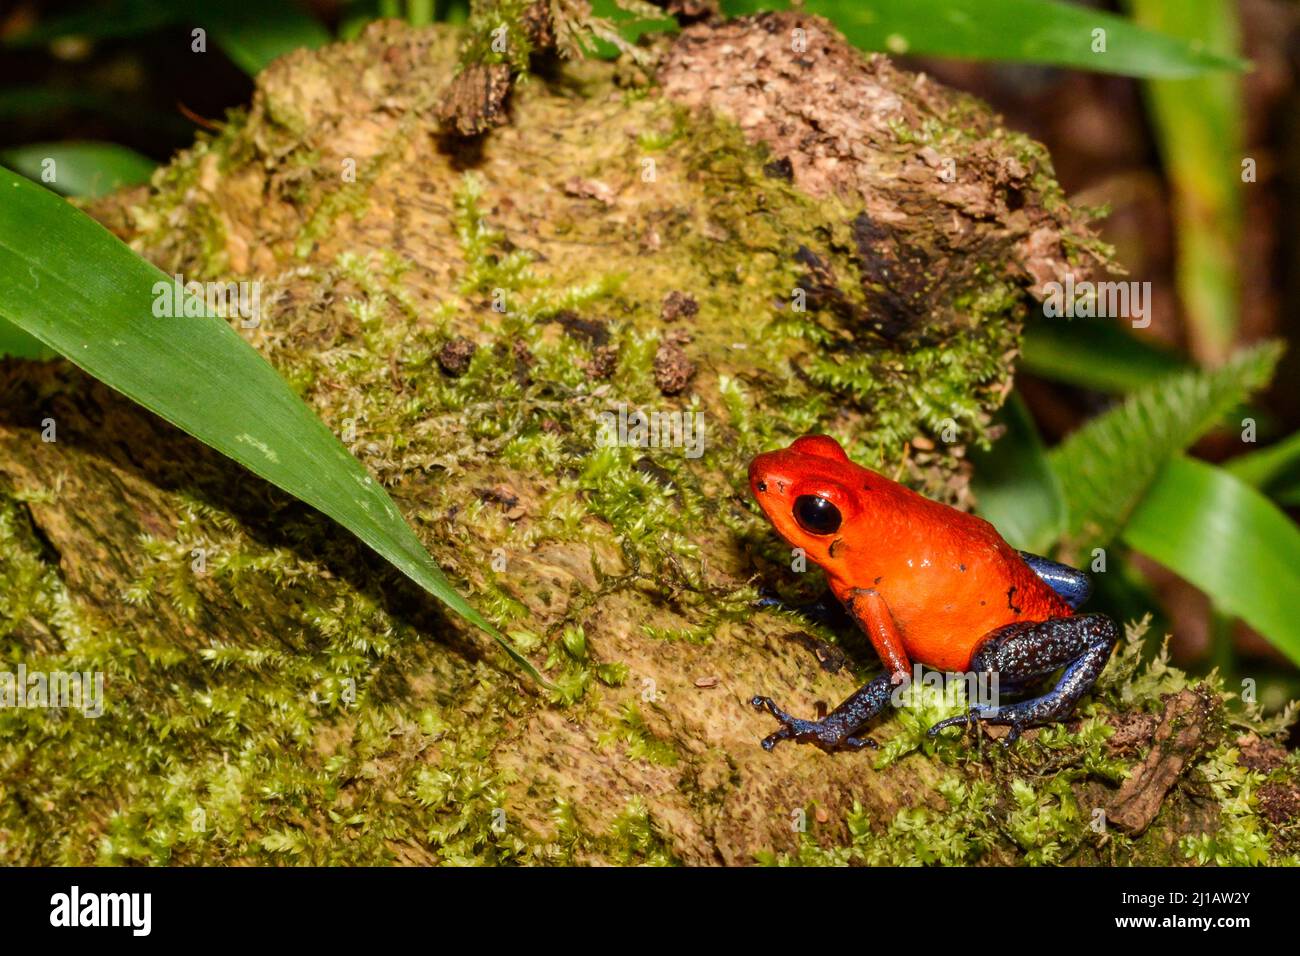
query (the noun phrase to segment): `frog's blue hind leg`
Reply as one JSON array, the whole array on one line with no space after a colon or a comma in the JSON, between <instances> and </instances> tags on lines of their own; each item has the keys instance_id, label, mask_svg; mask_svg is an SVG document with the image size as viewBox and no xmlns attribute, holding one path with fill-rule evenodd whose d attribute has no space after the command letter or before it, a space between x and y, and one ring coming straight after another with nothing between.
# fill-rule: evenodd
<instances>
[{"instance_id":1,"label":"frog's blue hind leg","mask_svg":"<svg viewBox=\"0 0 1300 956\"><path fill-rule=\"evenodd\" d=\"M936 723L927 733L932 737L948 726L971 725L978 721L1012 727L1002 744L1009 746L1025 728L1061 720L1070 713L1079 700L1093 685L1104 669L1119 635L1118 628L1109 617L1098 613L1033 622L1018 622L993 631L974 654L970 667L973 672L997 674L999 694L1005 688L1017 688L1064 667L1064 672L1054 688L1042 696L1006 705L995 703L973 705L968 713Z\"/></svg>"},{"instance_id":2,"label":"frog's blue hind leg","mask_svg":"<svg viewBox=\"0 0 1300 956\"><path fill-rule=\"evenodd\" d=\"M1078 609L1091 595L1092 587L1091 580L1087 574L1071 567L1025 551L1020 551L1019 554L1040 579L1061 596L1072 609Z\"/></svg>"}]
</instances>

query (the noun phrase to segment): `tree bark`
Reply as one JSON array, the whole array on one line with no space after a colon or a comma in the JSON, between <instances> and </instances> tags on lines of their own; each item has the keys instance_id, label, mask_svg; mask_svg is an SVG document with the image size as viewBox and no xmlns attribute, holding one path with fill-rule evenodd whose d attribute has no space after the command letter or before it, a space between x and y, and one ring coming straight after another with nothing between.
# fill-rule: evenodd
<instances>
[{"instance_id":1,"label":"tree bark","mask_svg":"<svg viewBox=\"0 0 1300 956\"><path fill-rule=\"evenodd\" d=\"M0 858L2 862L662 862L743 864L784 855L808 862L1166 862L1195 858L1185 835L1211 834L1210 858L1294 852L1276 827L1228 805L1256 777L1213 791L1238 756L1219 700L1196 710L1202 729L1172 775L1157 758L1161 808L1140 834L1091 825L1144 755L1181 674L1138 668L1134 643L1066 732L1032 733L1009 755L985 740L921 741L935 709L891 714L875 732L884 753L829 756L807 747L758 748L772 723L746 703L762 692L804 715L846 696L875 664L862 638L845 632L843 648L797 619L753 608L758 583L814 596L817 573L800 574L746 494L745 467L753 453L817 429L841 436L854 456L939 499L970 507L965 448L988 438L990 416L1009 391L1021 315L1045 283L1104 265L1104 251L1059 190L1042 147L1002 127L982 104L850 47L821 19L791 14L694 24L652 50L656 64L574 62L516 81L504 125L472 140L447 135L443 103L455 75L457 33L381 22L355 41L282 58L261 75L252 105L157 174L152 184L96 203L90 211L170 275L263 283L263 321L246 335L386 486L443 568L564 690L557 700L523 680L488 640L436 606L337 527L64 364L0 364L0 634L8 661L106 672L108 711L98 720L43 710L1 713ZM620 411L700 412L707 430L702 457L678 447L602 447L599 416ZM1264 754L1270 785L1295 786L1269 742L1248 738Z\"/></svg>"}]
</instances>

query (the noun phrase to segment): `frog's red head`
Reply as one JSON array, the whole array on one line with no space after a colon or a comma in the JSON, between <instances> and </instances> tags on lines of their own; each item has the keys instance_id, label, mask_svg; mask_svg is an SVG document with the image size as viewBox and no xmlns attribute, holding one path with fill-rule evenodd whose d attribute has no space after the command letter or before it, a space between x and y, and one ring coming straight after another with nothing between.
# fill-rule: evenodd
<instances>
[{"instance_id":1,"label":"frog's red head","mask_svg":"<svg viewBox=\"0 0 1300 956\"><path fill-rule=\"evenodd\" d=\"M833 439L820 434L798 438L786 449L760 454L749 465L750 490L779 534L793 546L803 548L809 559L835 577L848 556L848 542L871 542L874 520L892 506L898 486L878 474L851 462L842 447Z\"/></svg>"}]
</instances>

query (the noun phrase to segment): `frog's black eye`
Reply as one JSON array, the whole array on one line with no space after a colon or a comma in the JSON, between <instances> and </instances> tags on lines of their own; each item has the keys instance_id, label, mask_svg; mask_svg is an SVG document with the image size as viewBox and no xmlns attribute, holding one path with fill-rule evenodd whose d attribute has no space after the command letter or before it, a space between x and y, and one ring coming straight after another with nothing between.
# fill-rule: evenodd
<instances>
[{"instance_id":1,"label":"frog's black eye","mask_svg":"<svg viewBox=\"0 0 1300 956\"><path fill-rule=\"evenodd\" d=\"M838 508L825 498L815 495L800 495L794 502L793 514L799 525L807 532L818 535L829 535L838 530L843 519Z\"/></svg>"}]
</instances>

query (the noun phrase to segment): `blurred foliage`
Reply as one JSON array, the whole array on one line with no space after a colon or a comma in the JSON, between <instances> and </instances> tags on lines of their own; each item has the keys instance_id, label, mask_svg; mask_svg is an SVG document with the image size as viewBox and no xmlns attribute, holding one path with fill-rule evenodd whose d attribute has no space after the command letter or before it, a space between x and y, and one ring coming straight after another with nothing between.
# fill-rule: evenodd
<instances>
[{"instance_id":1,"label":"blurred foliage","mask_svg":"<svg viewBox=\"0 0 1300 956\"><path fill-rule=\"evenodd\" d=\"M1145 29L1123 18L1091 8L1047 0L847 0L803 0L802 10L829 18L852 43L867 51L1036 63L1131 76L1178 78L1243 67L1242 61L1161 32ZM724 11L732 15L791 7L785 0L721 0Z\"/></svg>"},{"instance_id":2,"label":"blurred foliage","mask_svg":"<svg viewBox=\"0 0 1300 956\"><path fill-rule=\"evenodd\" d=\"M133 151L112 143L76 142L33 144L0 150L0 163L34 181L43 183L61 195L94 198L105 195L121 187L136 185L147 181L155 168L155 163Z\"/></svg>"},{"instance_id":3,"label":"blurred foliage","mask_svg":"<svg viewBox=\"0 0 1300 956\"><path fill-rule=\"evenodd\" d=\"M1243 619L1300 665L1300 621L1279 597L1300 592L1300 531L1281 509L1251 485L1270 486L1300 469L1300 434L1220 468L1184 457L1184 451L1270 378L1281 352L1277 344L1242 351L1216 370L1192 369L1166 376L1136 390L1116 406L1081 427L1050 453L1045 453L1031 418L1014 395L1003 415L1008 430L991 451L973 456L980 510L1014 546L1045 553L1058 546L1068 559L1111 577L1119 571L1118 589L1133 595L1134 581L1104 553L1116 539L1157 561L1206 592L1219 612Z\"/></svg>"},{"instance_id":4,"label":"blurred foliage","mask_svg":"<svg viewBox=\"0 0 1300 956\"><path fill-rule=\"evenodd\" d=\"M1162 467L1200 438L1252 392L1268 384L1281 350L1271 345L1244 351L1214 370L1191 370L1161 379L1132 393L1124 402L1078 429L1050 454L1052 465L1061 482L1068 515L1064 544L1077 559L1087 555L1093 548L1106 546L1117 534Z\"/></svg>"},{"instance_id":5,"label":"blurred foliage","mask_svg":"<svg viewBox=\"0 0 1300 956\"><path fill-rule=\"evenodd\" d=\"M1187 368L1187 361L1174 352L1137 337L1113 319L1077 319L1067 322L1039 318L1028 323L1022 340L1022 368L1047 379L1106 393L1121 394L1150 383L1161 376Z\"/></svg>"},{"instance_id":6,"label":"blurred foliage","mask_svg":"<svg viewBox=\"0 0 1300 956\"><path fill-rule=\"evenodd\" d=\"M1300 593L1300 530L1273 502L1226 470L1180 455L1166 464L1121 532L1126 543L1179 574L1212 597L1218 612L1243 619L1300 667L1300 618L1290 606L1289 598Z\"/></svg>"},{"instance_id":7,"label":"blurred foliage","mask_svg":"<svg viewBox=\"0 0 1300 956\"><path fill-rule=\"evenodd\" d=\"M1191 78L1151 80L1145 87L1165 169L1173 191L1173 212L1178 232L1176 282L1193 350L1201 361L1218 362L1232 349L1239 321L1240 298L1238 258L1242 234L1242 208L1243 162L1254 162L1243 158L1245 104L1240 74L1230 71L1214 71ZM1234 0L1129 0L1137 23L1186 40L1200 49L1228 54L1237 48L1239 31Z\"/></svg>"},{"instance_id":8,"label":"blurred foliage","mask_svg":"<svg viewBox=\"0 0 1300 956\"><path fill-rule=\"evenodd\" d=\"M208 33L236 64L250 74L258 72L277 56L301 47L315 48L331 40L329 31L298 4L284 0L267 0L254 6L213 0L109 0L103 3L91 3L71 13L44 20L31 29L8 38L4 45L14 48L25 48L47 44L56 39L71 36L99 39L133 37L178 24L204 31L205 47Z\"/></svg>"},{"instance_id":9,"label":"blurred foliage","mask_svg":"<svg viewBox=\"0 0 1300 956\"><path fill-rule=\"evenodd\" d=\"M1037 553L1046 553L1054 546L1064 529L1066 511L1059 479L1051 465L1030 413L1019 395L1013 394L1000 413L998 423L1007 430L992 450L973 449L971 459L976 471L971 484L983 515L995 524L1005 539L1016 548Z\"/></svg>"},{"instance_id":10,"label":"blurred foliage","mask_svg":"<svg viewBox=\"0 0 1300 956\"><path fill-rule=\"evenodd\" d=\"M1290 507L1300 506L1300 431L1272 446L1234 459L1226 465L1227 469L1237 477L1251 486L1264 491L1281 504Z\"/></svg>"}]
</instances>

